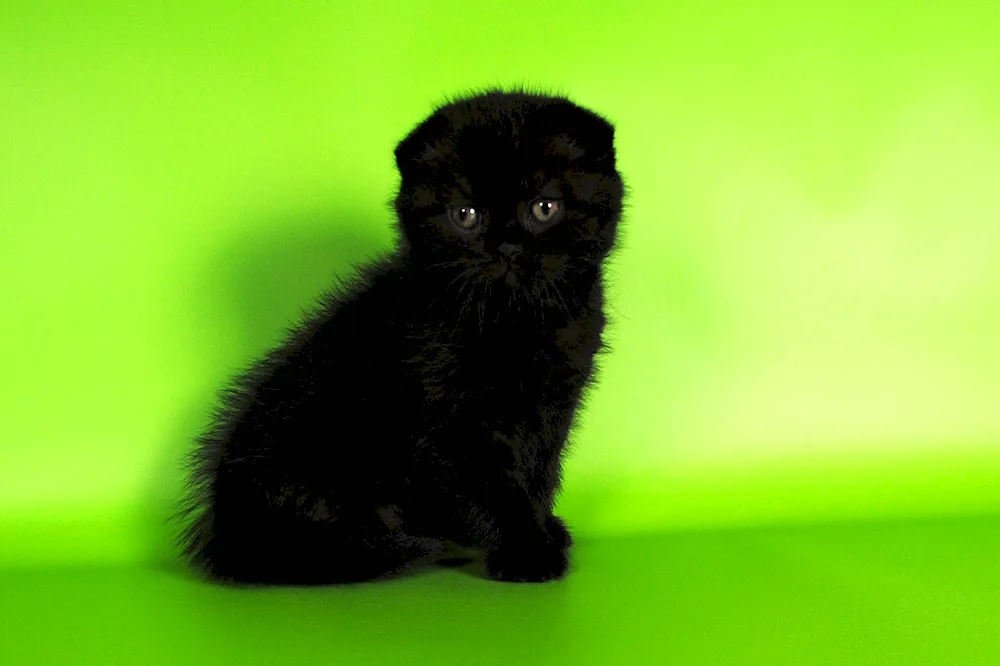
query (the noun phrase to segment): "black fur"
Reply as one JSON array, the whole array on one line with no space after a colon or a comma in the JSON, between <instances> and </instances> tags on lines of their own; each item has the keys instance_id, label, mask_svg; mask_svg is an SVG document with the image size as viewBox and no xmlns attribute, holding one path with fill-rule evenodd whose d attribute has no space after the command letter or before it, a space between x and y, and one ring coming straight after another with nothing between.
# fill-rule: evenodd
<instances>
[{"instance_id":1,"label":"black fur","mask_svg":"<svg viewBox=\"0 0 1000 666\"><path fill-rule=\"evenodd\" d=\"M494 91L444 104L401 142L394 153L403 179L395 203L402 237L395 253L369 266L336 293L278 349L236 381L192 458L191 494L184 510L190 521L183 537L184 553L194 565L214 579L264 584L323 584L369 580L397 573L412 566L454 556L459 548L482 555L488 576L503 581L543 581L564 576L571 537L563 522L551 512L560 477L560 461L575 411L592 373L604 326L602 264L613 247L622 205L622 182L615 166L612 125L564 99L527 93ZM476 207L482 227L473 233L460 229L448 208L456 203ZM541 197L558 202L562 218L548 225L531 216L530 204ZM498 251L502 243L508 252L522 250L510 260Z\"/></svg>"}]
</instances>

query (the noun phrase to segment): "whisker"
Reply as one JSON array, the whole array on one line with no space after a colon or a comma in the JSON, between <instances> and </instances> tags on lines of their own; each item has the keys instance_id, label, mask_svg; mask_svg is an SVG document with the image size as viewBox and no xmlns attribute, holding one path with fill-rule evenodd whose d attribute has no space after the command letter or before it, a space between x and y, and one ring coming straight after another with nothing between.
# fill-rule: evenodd
<instances>
[{"instance_id":1,"label":"whisker","mask_svg":"<svg viewBox=\"0 0 1000 666\"><path fill-rule=\"evenodd\" d=\"M492 301L492 281L487 283L487 296L486 300ZM485 314L485 301L484 303L484 316Z\"/></svg>"},{"instance_id":2,"label":"whisker","mask_svg":"<svg viewBox=\"0 0 1000 666\"><path fill-rule=\"evenodd\" d=\"M554 300L553 293L550 288L551 286L550 282L547 277L543 282L542 287L547 301L546 305L552 304L556 306L560 305Z\"/></svg>"},{"instance_id":3,"label":"whisker","mask_svg":"<svg viewBox=\"0 0 1000 666\"><path fill-rule=\"evenodd\" d=\"M485 304L484 299L480 298L477 303L478 322L480 334L483 330L483 324Z\"/></svg>"},{"instance_id":4,"label":"whisker","mask_svg":"<svg viewBox=\"0 0 1000 666\"><path fill-rule=\"evenodd\" d=\"M558 298L568 318L573 319L572 314L563 296L556 283L560 279L557 277L549 280L554 292Z\"/></svg>"},{"instance_id":5,"label":"whisker","mask_svg":"<svg viewBox=\"0 0 1000 666\"><path fill-rule=\"evenodd\" d=\"M461 279L466 278L478 268L477 266L473 265L462 271L451 280L437 297L432 300L428 307L432 306L442 297L449 294L450 289L454 283ZM459 295L463 289L459 289Z\"/></svg>"},{"instance_id":6,"label":"whisker","mask_svg":"<svg viewBox=\"0 0 1000 666\"><path fill-rule=\"evenodd\" d=\"M464 291L466 287L470 287L467 295L456 319L455 325L449 337L452 338L456 333L461 323L467 309L471 302L476 290L475 289L474 280L466 280L459 291L459 295Z\"/></svg>"}]
</instances>

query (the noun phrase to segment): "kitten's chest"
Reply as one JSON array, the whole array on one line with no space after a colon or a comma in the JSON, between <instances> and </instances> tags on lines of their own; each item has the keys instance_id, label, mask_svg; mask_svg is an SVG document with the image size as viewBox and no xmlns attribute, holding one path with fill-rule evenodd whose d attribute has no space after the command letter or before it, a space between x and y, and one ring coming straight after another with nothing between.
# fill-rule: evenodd
<instances>
[{"instance_id":1,"label":"kitten's chest","mask_svg":"<svg viewBox=\"0 0 1000 666\"><path fill-rule=\"evenodd\" d=\"M484 390L508 389L515 387L522 391L531 392L538 384L547 380L554 366L558 361L551 354L551 343L548 339L508 337L501 340L487 342L474 353L469 355L471 362L468 369L481 381Z\"/></svg>"},{"instance_id":2,"label":"kitten's chest","mask_svg":"<svg viewBox=\"0 0 1000 666\"><path fill-rule=\"evenodd\" d=\"M463 380L486 391L503 388L517 387L526 390L546 379L553 368L559 361L553 354L552 336L534 331L504 331L493 335L486 334L465 344L455 360L457 364L456 370Z\"/></svg>"},{"instance_id":3,"label":"kitten's chest","mask_svg":"<svg viewBox=\"0 0 1000 666\"><path fill-rule=\"evenodd\" d=\"M543 336L536 332L529 334L525 331L498 330L443 343L435 341L424 344L415 362L427 397L432 401L444 401L453 407L462 404L508 403L535 400L557 372L561 361L556 351L554 336Z\"/></svg>"}]
</instances>

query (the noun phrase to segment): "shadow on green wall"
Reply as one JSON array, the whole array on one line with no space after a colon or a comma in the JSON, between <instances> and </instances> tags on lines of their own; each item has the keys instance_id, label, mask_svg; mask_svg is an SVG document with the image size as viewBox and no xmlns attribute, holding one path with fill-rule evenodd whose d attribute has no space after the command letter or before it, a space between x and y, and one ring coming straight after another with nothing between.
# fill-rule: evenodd
<instances>
[{"instance_id":1,"label":"shadow on green wall","mask_svg":"<svg viewBox=\"0 0 1000 666\"><path fill-rule=\"evenodd\" d=\"M216 395L228 379L282 340L288 329L317 305L317 298L340 278L350 278L355 266L392 249L386 226L370 214L347 210L312 210L252 218L240 227L248 230L221 246L222 250L194 269L195 275L189 282L190 315L195 336L190 355L200 358L212 377L183 403L171 406L174 425L160 446L161 456L148 480L137 524L153 562L171 567L177 560L173 542L178 526L170 519L183 492L183 463L196 438L208 423Z\"/></svg>"}]
</instances>

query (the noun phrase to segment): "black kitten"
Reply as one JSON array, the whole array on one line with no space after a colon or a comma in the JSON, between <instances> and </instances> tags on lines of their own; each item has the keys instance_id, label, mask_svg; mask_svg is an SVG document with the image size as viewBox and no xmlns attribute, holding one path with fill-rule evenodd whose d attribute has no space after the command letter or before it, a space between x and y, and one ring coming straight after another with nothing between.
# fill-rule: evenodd
<instances>
[{"instance_id":1,"label":"black kitten","mask_svg":"<svg viewBox=\"0 0 1000 666\"><path fill-rule=\"evenodd\" d=\"M505 581L543 581L564 576L571 539L564 523L551 512L560 477L560 459L575 412L592 372L604 325L601 265L612 249L622 206L623 185L615 165L612 125L564 99L524 93L491 92L442 106L399 144L394 154L403 180L395 203L402 239L395 254L361 271L350 286L327 298L322 309L229 389L215 423L195 452L189 513L193 519L184 536L185 555L211 577L231 581L276 584L320 584L370 580L446 557L457 549L482 554L489 577Z\"/></svg>"}]
</instances>

